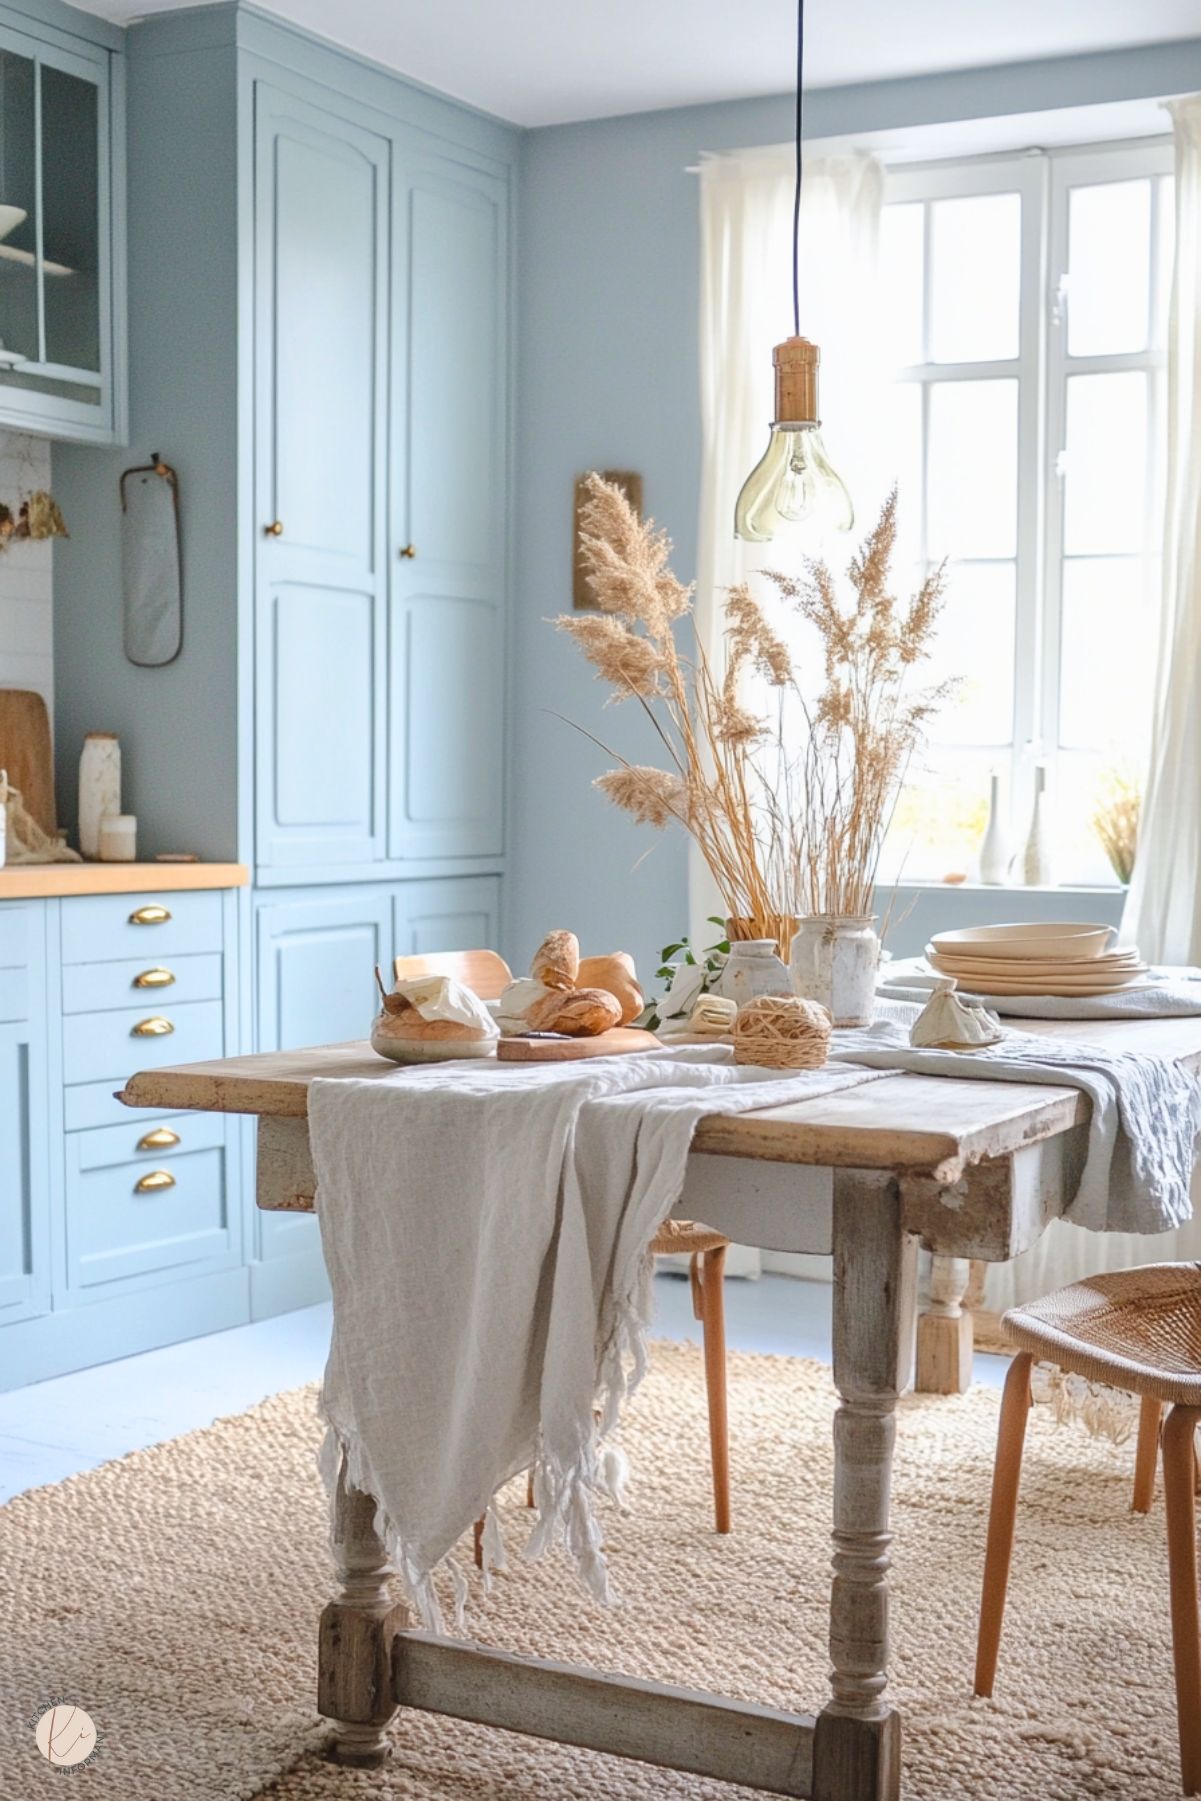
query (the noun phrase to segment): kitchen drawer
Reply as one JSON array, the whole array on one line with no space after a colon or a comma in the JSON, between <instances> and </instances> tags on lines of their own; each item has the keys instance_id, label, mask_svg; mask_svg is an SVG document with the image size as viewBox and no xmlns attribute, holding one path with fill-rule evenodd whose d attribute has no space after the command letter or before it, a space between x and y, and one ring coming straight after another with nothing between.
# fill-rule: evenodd
<instances>
[{"instance_id":1,"label":"kitchen drawer","mask_svg":"<svg viewBox=\"0 0 1201 1801\"><path fill-rule=\"evenodd\" d=\"M65 898L62 903L62 959L65 965L141 958L145 966L188 953L220 951L222 944L222 894L218 891L154 894L86 896Z\"/></svg>"},{"instance_id":2,"label":"kitchen drawer","mask_svg":"<svg viewBox=\"0 0 1201 1801\"><path fill-rule=\"evenodd\" d=\"M11 1022L29 1019L29 995L28 972L25 968L0 969L0 1021Z\"/></svg>"},{"instance_id":3,"label":"kitchen drawer","mask_svg":"<svg viewBox=\"0 0 1201 1801\"><path fill-rule=\"evenodd\" d=\"M117 1125L126 1125L131 1121L143 1121L147 1124L155 1123L165 1114L163 1109L129 1109L115 1097L119 1079L110 1077L96 1082L76 1084L64 1090L64 1126L66 1131L73 1132Z\"/></svg>"},{"instance_id":4,"label":"kitchen drawer","mask_svg":"<svg viewBox=\"0 0 1201 1801\"><path fill-rule=\"evenodd\" d=\"M0 969L20 966L26 963L30 955L28 911L27 906L9 903L0 905Z\"/></svg>"},{"instance_id":5,"label":"kitchen drawer","mask_svg":"<svg viewBox=\"0 0 1201 1801\"><path fill-rule=\"evenodd\" d=\"M196 1151L222 1147L226 1129L225 1116L219 1114L191 1113L157 1114L152 1117L124 1108L125 1123L79 1133L69 1150L71 1166L81 1172L135 1161L148 1167L163 1164ZM148 1136L159 1140L143 1147L143 1140Z\"/></svg>"},{"instance_id":6,"label":"kitchen drawer","mask_svg":"<svg viewBox=\"0 0 1201 1801\"><path fill-rule=\"evenodd\" d=\"M110 1079L119 1085L140 1069L221 1057L223 1049L222 1010L221 1002L195 1002L177 1008L148 999L142 1005L121 1011L75 1015L64 1025L63 1078L68 1085ZM160 1035L138 1033L137 1026L155 1018L165 1020L172 1029Z\"/></svg>"},{"instance_id":7,"label":"kitchen drawer","mask_svg":"<svg viewBox=\"0 0 1201 1801\"><path fill-rule=\"evenodd\" d=\"M62 1004L64 1015L122 1009L138 1004L148 1011L170 1011L189 1002L222 999L222 957L218 952L172 957L165 961L152 957L72 965L64 971Z\"/></svg>"},{"instance_id":8,"label":"kitchen drawer","mask_svg":"<svg viewBox=\"0 0 1201 1801\"><path fill-rule=\"evenodd\" d=\"M112 1292L113 1285L154 1274L184 1273L199 1264L227 1261L231 1253L232 1237L227 1198L224 1148L220 1145L154 1158L83 1168L80 1162L92 1135L82 1132L69 1141L66 1187L66 1242L68 1290ZM161 1186L146 1186L150 1177L161 1178Z\"/></svg>"}]
</instances>

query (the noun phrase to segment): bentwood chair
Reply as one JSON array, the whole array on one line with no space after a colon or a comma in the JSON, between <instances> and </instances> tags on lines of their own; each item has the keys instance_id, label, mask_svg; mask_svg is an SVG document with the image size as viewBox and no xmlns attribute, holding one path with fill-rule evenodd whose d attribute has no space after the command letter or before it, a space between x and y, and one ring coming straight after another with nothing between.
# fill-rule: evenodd
<instances>
[{"instance_id":1,"label":"bentwood chair","mask_svg":"<svg viewBox=\"0 0 1201 1801\"><path fill-rule=\"evenodd\" d=\"M731 1530L724 1296L724 1267L729 1240L697 1222L669 1219L655 1236L650 1249L656 1255L688 1255L694 1314L702 1328L716 1532L723 1535ZM457 980L484 1001L497 999L512 979L508 965L498 954L487 949L395 957L394 970L397 981L437 974ZM477 1562L481 1553L477 1536Z\"/></svg>"},{"instance_id":2,"label":"bentwood chair","mask_svg":"<svg viewBox=\"0 0 1201 1801\"><path fill-rule=\"evenodd\" d=\"M1001 1324L1018 1348L1005 1385L999 1425L978 1636L975 1692L984 1697L993 1694L1013 1541L1023 1443L1031 1399L1031 1367L1036 1359L1047 1359L1065 1371L1142 1397L1132 1509L1143 1514L1151 1507L1161 1437L1167 1526L1170 1606L1183 1789L1186 1796L1201 1793L1201 1619L1199 1615L1195 1497L1197 1470L1194 1437L1201 1415L1201 1264L1177 1262L1097 1275L1006 1314ZM1160 1431L1165 1405L1170 1411Z\"/></svg>"}]
</instances>

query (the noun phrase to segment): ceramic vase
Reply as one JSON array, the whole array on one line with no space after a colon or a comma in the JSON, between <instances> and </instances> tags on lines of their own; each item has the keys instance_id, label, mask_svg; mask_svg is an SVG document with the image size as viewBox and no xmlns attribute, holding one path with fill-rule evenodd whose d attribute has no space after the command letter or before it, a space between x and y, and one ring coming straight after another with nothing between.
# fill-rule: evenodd
<instances>
[{"instance_id":1,"label":"ceramic vase","mask_svg":"<svg viewBox=\"0 0 1201 1801\"><path fill-rule=\"evenodd\" d=\"M79 785L79 827L80 849L85 858L99 857L100 820L107 814L119 814L121 810L121 755L119 739L115 733L91 732L86 735L80 764Z\"/></svg>"},{"instance_id":2,"label":"ceramic vase","mask_svg":"<svg viewBox=\"0 0 1201 1801\"><path fill-rule=\"evenodd\" d=\"M1008 873L1010 854L1000 810L1000 777L993 773L990 782L990 800L987 827L980 851L980 881L987 885L1004 885Z\"/></svg>"},{"instance_id":3,"label":"ceramic vase","mask_svg":"<svg viewBox=\"0 0 1201 1801\"><path fill-rule=\"evenodd\" d=\"M861 1026L871 1022L880 947L872 917L843 917L815 915L801 919L792 942L790 960L791 983L795 995L822 1004L830 1013L835 1027Z\"/></svg>"},{"instance_id":4,"label":"ceramic vase","mask_svg":"<svg viewBox=\"0 0 1201 1801\"><path fill-rule=\"evenodd\" d=\"M757 939L733 942L723 971L713 991L732 1001L740 1007L750 1000L767 994L789 994L790 980L788 969L778 954L775 939Z\"/></svg>"},{"instance_id":5,"label":"ceramic vase","mask_svg":"<svg viewBox=\"0 0 1201 1801\"><path fill-rule=\"evenodd\" d=\"M1035 795L1030 827L1023 858L1022 870L1024 882L1030 886L1049 886L1053 884L1054 874L1051 852L1050 822L1048 816L1049 804L1046 792L1046 766L1038 765L1035 770Z\"/></svg>"}]
</instances>

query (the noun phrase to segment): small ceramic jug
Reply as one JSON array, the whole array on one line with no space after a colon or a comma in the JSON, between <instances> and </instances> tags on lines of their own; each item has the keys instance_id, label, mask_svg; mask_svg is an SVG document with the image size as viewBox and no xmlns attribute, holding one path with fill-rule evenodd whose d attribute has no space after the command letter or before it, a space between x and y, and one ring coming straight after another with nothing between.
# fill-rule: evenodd
<instances>
[{"instance_id":1,"label":"small ceramic jug","mask_svg":"<svg viewBox=\"0 0 1201 1801\"><path fill-rule=\"evenodd\" d=\"M732 943L725 967L713 991L741 1006L751 999L770 994L788 994L790 990L789 971L778 954L775 939L736 941Z\"/></svg>"}]
</instances>

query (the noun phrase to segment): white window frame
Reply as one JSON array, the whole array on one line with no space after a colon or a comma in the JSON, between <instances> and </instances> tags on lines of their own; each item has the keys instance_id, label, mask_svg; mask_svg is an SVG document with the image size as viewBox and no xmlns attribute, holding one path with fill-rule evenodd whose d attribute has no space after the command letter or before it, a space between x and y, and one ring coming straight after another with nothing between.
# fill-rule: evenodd
<instances>
[{"instance_id":1,"label":"white window frame","mask_svg":"<svg viewBox=\"0 0 1201 1801\"><path fill-rule=\"evenodd\" d=\"M965 743L954 748L995 757L995 767L1005 773L1012 831L1030 816L1035 762L1046 764L1055 788L1059 758L1059 676L1062 611L1063 484L1059 471L1065 444L1066 385L1069 374L1165 367L1164 349L1153 340L1159 305L1158 208L1153 211L1149 350L1099 357L1067 357L1064 285L1068 262L1068 209L1070 188L1173 173L1170 137L1039 150L890 166L886 173L885 206L1015 191L1022 197L1019 352L1015 358L969 363L919 363L898 372L898 379L922 384L923 501L926 488L930 389L938 381L1016 378L1018 385L1018 453L1013 721L1009 750ZM924 245L923 348L929 350L932 237L927 213ZM1150 439L1162 444L1165 376L1151 382ZM924 504L920 553L927 566L938 552L928 543Z\"/></svg>"}]
</instances>

